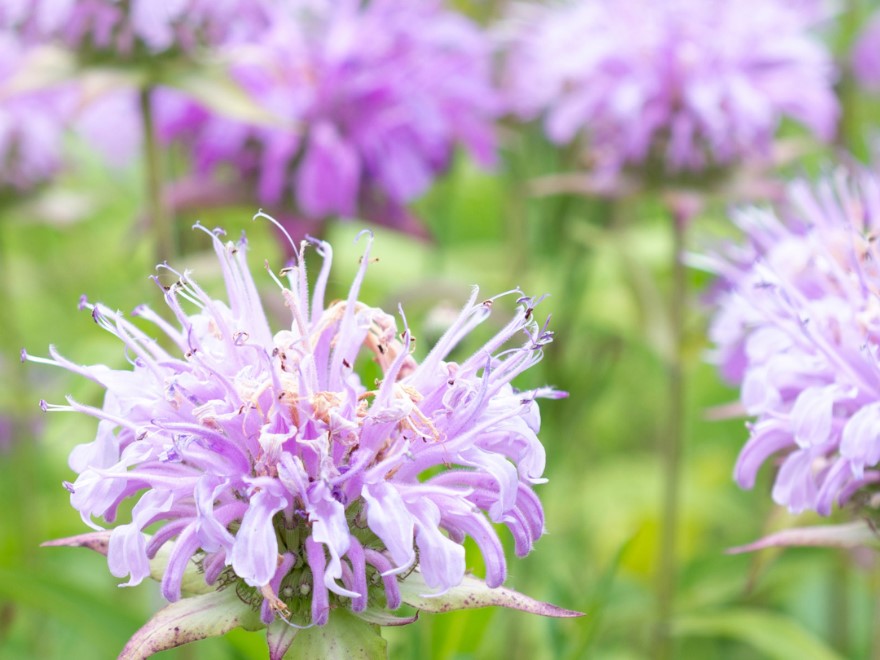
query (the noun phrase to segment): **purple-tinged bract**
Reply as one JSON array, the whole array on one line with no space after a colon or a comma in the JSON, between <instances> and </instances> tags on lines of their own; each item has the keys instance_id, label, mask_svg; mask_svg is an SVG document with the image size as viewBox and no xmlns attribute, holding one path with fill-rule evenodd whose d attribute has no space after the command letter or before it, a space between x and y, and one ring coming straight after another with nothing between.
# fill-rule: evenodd
<instances>
[{"instance_id":1,"label":"purple-tinged bract","mask_svg":"<svg viewBox=\"0 0 880 660\"><path fill-rule=\"evenodd\" d=\"M880 254L876 241L880 227L880 181L866 173L851 178L840 172L812 188L803 180L790 185L787 207L778 211L750 207L734 213L734 220L749 238L747 245L731 248L723 255L706 261L720 276L717 314L710 330L715 359L725 377L741 386L741 402L746 412L756 418L749 426L750 437L737 462L735 476L741 487L753 487L760 466L774 456L780 458L772 498L795 513L810 509L826 515L863 488L880 480L880 323Z\"/></svg>"},{"instance_id":2,"label":"purple-tinged bract","mask_svg":"<svg viewBox=\"0 0 880 660\"><path fill-rule=\"evenodd\" d=\"M546 133L553 142L566 145L583 133L590 149L590 158L598 175L614 178L623 168L657 167L669 175L701 172L767 154L783 116L794 118L825 140L834 134L838 110L832 87L833 71L830 53L807 32L818 11L801 12L794 3L782 0L700 0L636 1L594 0L520 7L505 27L506 58L504 84L509 110L527 120L543 117Z\"/></svg>"},{"instance_id":3,"label":"purple-tinged bract","mask_svg":"<svg viewBox=\"0 0 880 660\"><path fill-rule=\"evenodd\" d=\"M337 0L330 2L295 3L277 16L257 45L242 45L233 59L232 76L265 110L279 118L273 125L254 125L224 117L184 99L165 98L160 130L166 139L179 139L189 146L198 174L209 175L229 163L256 189L257 203L274 210L293 207L306 218L323 218L331 215L376 217L404 224L403 206L425 192L436 177L449 167L456 147L463 144L481 163L490 164L494 157L493 121L499 105L490 81L491 45L477 26L463 16L446 9L436 0L377 0L369 3Z\"/></svg>"},{"instance_id":4,"label":"purple-tinged bract","mask_svg":"<svg viewBox=\"0 0 880 660\"><path fill-rule=\"evenodd\" d=\"M504 523L513 535L516 555L525 555L544 531L543 512L532 486L542 482L545 452L537 437L539 415L536 398L564 396L549 388L518 392L510 381L538 361L552 334L535 322L534 300L516 292L482 301L475 290L456 320L420 363L412 355L414 339L405 323L401 333L393 316L357 300L370 257L371 236L347 299L325 303L331 260L330 244L312 241L324 263L310 294L302 257L284 272L288 284L273 276L293 320L288 328L272 333L245 258L245 241L223 244L217 231L211 236L225 279L228 301L211 299L186 272L164 293L174 324L144 306L134 312L166 335L169 351L117 312L82 300L97 324L122 340L133 367L77 366L50 348L51 358L22 357L60 366L94 380L108 390L101 409L71 401L62 407L43 403L45 409L83 412L99 419L97 439L74 449L69 464L79 477L68 485L72 503L87 524L98 529L94 519L114 520L121 501L135 499L131 520L113 529L107 559L112 573L136 585L150 573L150 561L164 544L174 541L162 582L163 595L172 602L181 597L181 580L190 561L196 562L210 586L239 582L238 592L260 604L265 624L279 614L299 625L326 622L331 608L345 606L357 613L370 606L396 608L401 601L397 578L417 565L426 584L438 593L459 585L466 572L463 538L470 535L484 555L487 586L499 586L506 577L505 557L493 523ZM448 360L449 353L508 295L518 296L516 314L485 345L461 363ZM377 382L363 383L355 370L359 357L372 356L382 372Z\"/></svg>"}]
</instances>

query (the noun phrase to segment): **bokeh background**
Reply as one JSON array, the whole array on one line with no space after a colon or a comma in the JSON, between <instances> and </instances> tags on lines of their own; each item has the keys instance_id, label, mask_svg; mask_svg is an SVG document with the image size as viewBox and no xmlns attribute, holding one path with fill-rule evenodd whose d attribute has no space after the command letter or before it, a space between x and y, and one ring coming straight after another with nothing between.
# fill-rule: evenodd
<instances>
[{"instance_id":1,"label":"bokeh background","mask_svg":"<svg viewBox=\"0 0 880 660\"><path fill-rule=\"evenodd\" d=\"M495 165L484 169L460 149L426 192L405 206L419 230L402 231L362 219L329 217L307 227L332 242L336 253L332 296L343 297L358 265L357 232L368 227L376 234L375 256L360 298L392 311L400 302L424 352L477 284L487 295L519 286L529 294L551 294L538 308L557 335L542 361L519 385L551 384L571 393L569 399L541 402L548 482L537 489L546 510L547 534L526 559L510 558L508 585L537 598L587 613L582 619L550 620L498 609L423 616L416 625L385 631L391 658L640 658L650 656L656 615L657 547L666 522L661 505L663 462L657 450L670 413L669 382L673 236L666 197L656 190L606 196L553 191L553 176L582 169L579 150L548 141L541 124L504 117L497 121L498 156ZM96 422L81 415L41 413L38 401L61 402L67 393L86 404L101 405L100 387L59 369L18 362L21 347L42 356L51 343L74 362L126 364L119 343L76 308L81 295L127 312L144 301L159 309L161 295L149 277L157 261L148 160L137 148L129 158L115 159L75 125L62 133L63 167L36 187L5 186L0 197L0 585L0 656L7 658L111 658L163 602L155 584L120 590L101 557L80 549L40 548L40 542L86 531L61 482L73 478L66 459L73 446L93 439ZM752 491L738 489L730 474L746 436L743 418L723 419L719 411L739 397L707 360L708 274L689 269L682 359L685 398L673 617L675 658L875 658L880 654L880 569L873 554L812 548L733 555L726 551L778 529L818 522L816 515L793 516L771 503L767 468ZM834 142L822 144L795 123L783 122L778 138L795 144L796 157L782 158L761 170L766 182L819 174L839 162L871 161L871 138L880 124L880 102L851 75L851 49L875 8L868 1L839 2L813 29L836 59L835 89L843 109ZM200 199L171 211L178 246L170 261L220 293L220 277L206 236L188 229L195 222L225 228L230 237L247 231L251 264L278 329L286 321L273 281L260 271L264 259L279 269L287 257L278 233L268 222L251 220L259 205L252 198L205 204ZM717 191L698 191L702 204L688 225L687 249L695 252L736 235L726 216L731 204L749 203ZM264 658L262 634L236 632L166 653L161 658ZM448 5L488 30L505 14L507 3L459 0ZM162 144L159 156L168 185L193 169L193 158L183 147ZM236 100L214 69L192 59L185 74ZM128 145L130 125L110 111L104 143ZM37 87L47 85L43 63L28 73ZM74 82L82 69L55 62ZM480 556L469 547L469 565L480 575ZM108 88L126 84L108 73ZM102 74L115 70L112 61L102 63Z\"/></svg>"}]
</instances>

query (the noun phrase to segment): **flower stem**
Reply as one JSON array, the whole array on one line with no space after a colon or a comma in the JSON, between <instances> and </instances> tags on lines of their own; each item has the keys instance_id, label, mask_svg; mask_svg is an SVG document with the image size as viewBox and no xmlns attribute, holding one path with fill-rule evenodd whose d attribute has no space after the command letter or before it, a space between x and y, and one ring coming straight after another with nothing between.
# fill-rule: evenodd
<instances>
[{"instance_id":1,"label":"flower stem","mask_svg":"<svg viewBox=\"0 0 880 660\"><path fill-rule=\"evenodd\" d=\"M659 449L663 483L661 501L660 533L656 587L657 620L655 625L653 645L654 657L664 660L673 656L673 646L670 627L673 614L676 579L676 546L679 513L678 509L680 470L684 428L684 372L683 365L684 317L686 298L686 272L683 260L685 232L687 221L686 213L673 212L673 242L672 287L669 305L669 314L671 349L667 366L669 394L668 416L665 428L659 443Z\"/></svg>"},{"instance_id":2,"label":"flower stem","mask_svg":"<svg viewBox=\"0 0 880 660\"><path fill-rule=\"evenodd\" d=\"M843 657L849 657L848 649L850 620L849 611L849 581L851 572L849 563L850 557L844 554L835 557L835 565L828 582L830 639L834 649L840 652Z\"/></svg>"},{"instance_id":3,"label":"flower stem","mask_svg":"<svg viewBox=\"0 0 880 660\"><path fill-rule=\"evenodd\" d=\"M5 320L0 333L0 344L4 349L0 357L0 366L9 358L8 375L4 374L4 385L8 387L9 398L0 402L0 415L10 414L11 428L8 448L0 446L0 459L11 468L8 474L17 483L13 491L24 492L38 482L41 460L33 434L33 419L36 410L25 366L17 363L18 351L26 346L17 311L16 286L13 257L14 246L10 244L9 238L14 230L9 220L5 219L0 224L0 309L4 310ZM39 545L42 529L38 523L39 515L34 497L24 497L9 515L9 524L15 526L15 516L20 516L19 521L26 523L17 527L19 531L18 547L22 550L22 565L33 566L38 562L36 556L31 550Z\"/></svg>"},{"instance_id":4,"label":"flower stem","mask_svg":"<svg viewBox=\"0 0 880 660\"><path fill-rule=\"evenodd\" d=\"M156 243L156 257L157 263L169 262L176 254L176 244L172 216L165 202L163 188L163 176L160 150L156 138L155 123L152 102L154 87L147 85L141 89L139 94L140 112L143 132L146 175L146 190L149 219Z\"/></svg>"}]
</instances>

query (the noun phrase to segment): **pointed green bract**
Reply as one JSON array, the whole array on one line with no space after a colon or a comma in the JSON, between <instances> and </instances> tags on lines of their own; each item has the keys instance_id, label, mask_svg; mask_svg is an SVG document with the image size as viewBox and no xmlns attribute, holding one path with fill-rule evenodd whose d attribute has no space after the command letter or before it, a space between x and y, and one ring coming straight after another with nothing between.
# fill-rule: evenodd
<instances>
[{"instance_id":1,"label":"pointed green bract","mask_svg":"<svg viewBox=\"0 0 880 660\"><path fill-rule=\"evenodd\" d=\"M387 656L387 642L381 636L379 627L368 623L358 618L346 609L335 609L330 612L328 623L322 626L316 626L299 631L287 655L288 660L313 660L317 658L324 660L384 660Z\"/></svg>"},{"instance_id":2,"label":"pointed green bract","mask_svg":"<svg viewBox=\"0 0 880 660\"><path fill-rule=\"evenodd\" d=\"M562 608L542 601L538 601L516 591L502 587L490 588L483 581L471 576L466 576L459 585L448 590L445 594L438 596L430 596L431 591L418 571L413 571L399 586L403 601L412 606L428 612L445 612L462 609L469 609L493 606L505 607L545 616L565 618L583 616L583 613Z\"/></svg>"},{"instance_id":3,"label":"pointed green bract","mask_svg":"<svg viewBox=\"0 0 880 660\"><path fill-rule=\"evenodd\" d=\"M282 660L301 629L292 626L279 619L267 627L267 642L270 660Z\"/></svg>"},{"instance_id":4,"label":"pointed green bract","mask_svg":"<svg viewBox=\"0 0 880 660\"><path fill-rule=\"evenodd\" d=\"M257 611L239 599L233 588L179 600L166 606L154 615L149 622L134 634L119 656L119 660L140 660L162 651L207 638L222 635L237 627L241 627L247 630L256 630L263 627Z\"/></svg>"}]
</instances>

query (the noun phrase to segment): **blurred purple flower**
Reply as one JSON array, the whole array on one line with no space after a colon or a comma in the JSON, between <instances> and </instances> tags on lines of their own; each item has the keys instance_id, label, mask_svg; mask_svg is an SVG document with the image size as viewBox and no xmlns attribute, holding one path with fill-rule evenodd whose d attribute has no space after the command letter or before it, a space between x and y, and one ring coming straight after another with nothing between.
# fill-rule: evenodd
<instances>
[{"instance_id":1,"label":"blurred purple flower","mask_svg":"<svg viewBox=\"0 0 880 660\"><path fill-rule=\"evenodd\" d=\"M852 57L853 72L858 82L864 87L875 92L880 90L880 12L876 12L871 18L859 36L853 48Z\"/></svg>"},{"instance_id":2,"label":"blurred purple flower","mask_svg":"<svg viewBox=\"0 0 880 660\"><path fill-rule=\"evenodd\" d=\"M835 502L841 505L863 486L880 481L880 364L880 302L880 252L875 241L880 227L880 182L867 172L853 179L840 172L811 189L803 180L790 185L787 207L777 211L749 207L734 214L734 220L750 239L745 246L731 247L724 256L707 258L706 264L720 275L718 310L709 332L715 347L713 358L726 378L741 385L741 402L746 412L757 419L749 426L750 438L738 460L734 474L741 487L753 487L759 467L775 453L782 456L773 491L773 499L796 513L810 508L827 515Z\"/></svg>"},{"instance_id":3,"label":"blurred purple flower","mask_svg":"<svg viewBox=\"0 0 880 660\"><path fill-rule=\"evenodd\" d=\"M503 79L509 110L527 121L543 116L546 133L555 144L570 144L580 133L586 134L597 175L612 179L625 167L659 166L665 175L702 171L768 153L780 121L786 116L797 119L824 140L833 136L839 111L832 88L833 70L830 53L807 32L820 11L798 11L798 4L785 0L706 0L634 1L597 0L555 4L551 7L525 6L512 16L502 37L508 49Z\"/></svg>"},{"instance_id":4,"label":"blurred purple flower","mask_svg":"<svg viewBox=\"0 0 880 660\"><path fill-rule=\"evenodd\" d=\"M174 538L161 589L169 601L180 599L184 571L194 559L208 584L223 585L239 580L252 587L266 625L279 613L301 623L325 624L330 608L343 605L358 614L377 598L393 610L399 605L398 576L417 565L427 585L440 594L460 584L466 572L463 538L470 536L484 555L487 586L499 586L506 577L505 556L493 523L504 523L512 532L516 555L525 556L544 531L543 512L532 485L543 482L545 452L537 437L539 414L536 398L564 396L551 388L517 391L510 381L537 362L553 334L536 323L533 307L540 301L519 295L515 316L472 356L457 364L447 357L489 314L502 296L480 301L476 289L458 317L420 364L412 355L414 339L405 323L400 335L394 318L357 300L370 258L371 236L347 299L325 304L332 252L329 243L312 241L324 262L310 298L302 256L286 271L287 287L272 273L292 317L291 326L272 335L245 258L245 241L223 244L215 231L212 238L225 280L229 303L209 297L184 271L165 294L175 325L142 305L133 314L155 325L183 357L176 357L116 311L82 300L96 323L122 340L133 366L129 371L73 364L50 347L51 359L22 355L25 359L60 366L93 380L107 389L102 409L68 400L68 405L42 404L44 409L82 412L99 419L97 439L72 451L70 465L80 476L66 488L86 524L100 530L93 517L113 521L121 501L136 499L131 521L114 528L107 549L110 571L136 585L151 573L149 559ZM354 367L362 354L373 357L383 374L375 383L362 383Z\"/></svg>"},{"instance_id":5,"label":"blurred purple flower","mask_svg":"<svg viewBox=\"0 0 880 660\"><path fill-rule=\"evenodd\" d=\"M268 23L270 1L266 0L5 0L0 10L0 27L15 28L24 39L34 42L57 40L70 47L109 51L128 57L141 49L153 54L171 50L191 51L200 44L216 44L255 34Z\"/></svg>"},{"instance_id":6,"label":"blurred purple flower","mask_svg":"<svg viewBox=\"0 0 880 660\"><path fill-rule=\"evenodd\" d=\"M494 159L493 121L498 103L490 84L491 45L475 24L432 0L378 0L365 4L351 0L330 2L297 3L279 14L257 45L242 46L233 59L232 76L264 108L279 118L277 125L255 125L223 117L184 98L168 94L163 101L162 130L165 139L177 139L189 145L198 175L211 175L224 164L232 164L239 175L255 182L257 202L274 210L294 201L299 213L310 218L358 214L383 218L391 225L409 222L404 205L424 193L437 175L449 168L456 144L462 144L484 165Z\"/></svg>"},{"instance_id":7,"label":"blurred purple flower","mask_svg":"<svg viewBox=\"0 0 880 660\"><path fill-rule=\"evenodd\" d=\"M0 189L12 188L20 192L47 180L57 173L62 163L63 134L74 109L75 95L70 85L57 85L50 87L28 87L29 82L23 74L34 52L24 47L13 35L0 32Z\"/></svg>"}]
</instances>

